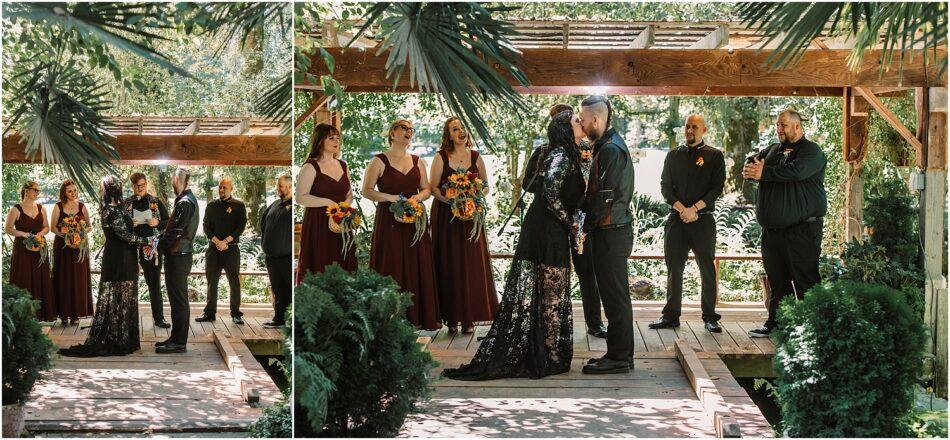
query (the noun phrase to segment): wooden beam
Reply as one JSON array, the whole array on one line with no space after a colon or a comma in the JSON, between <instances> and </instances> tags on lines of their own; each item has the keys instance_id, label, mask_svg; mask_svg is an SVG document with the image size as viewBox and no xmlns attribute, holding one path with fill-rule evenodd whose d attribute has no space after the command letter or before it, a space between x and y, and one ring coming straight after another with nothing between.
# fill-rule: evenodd
<instances>
[{"instance_id":1,"label":"wooden beam","mask_svg":"<svg viewBox=\"0 0 950 440\"><path fill-rule=\"evenodd\" d=\"M654 44L655 40L655 25L647 25L637 36L630 44L629 47L631 49L648 49Z\"/></svg>"},{"instance_id":2,"label":"wooden beam","mask_svg":"<svg viewBox=\"0 0 950 440\"><path fill-rule=\"evenodd\" d=\"M298 130L306 121L316 113L318 109L326 103L330 96L324 95L320 95L319 97L315 97L314 94L311 94L312 102L310 106L295 120L294 125L294 131Z\"/></svg>"},{"instance_id":3,"label":"wooden beam","mask_svg":"<svg viewBox=\"0 0 950 440\"><path fill-rule=\"evenodd\" d=\"M799 96L841 97L842 93L842 87L721 87L717 86L701 87L681 87L675 86L653 87L598 87L588 86L584 87L572 86L525 87L513 86L514 90L522 94L553 95L586 94L596 94L644 96ZM402 86L395 89L383 89L373 86L347 86L345 90L349 93L416 93L417 91L407 86ZM305 84L294 84L297 90L320 91L322 89Z\"/></svg>"},{"instance_id":4,"label":"wooden beam","mask_svg":"<svg viewBox=\"0 0 950 440\"><path fill-rule=\"evenodd\" d=\"M230 165L289 166L291 162L291 144L289 136L266 135L120 135L116 137L115 147L121 159L114 162L118 164L148 164L167 163L187 165ZM41 159L31 160L26 154L25 149L26 145L17 133L3 138L3 163L37 163Z\"/></svg>"},{"instance_id":5,"label":"wooden beam","mask_svg":"<svg viewBox=\"0 0 950 440\"><path fill-rule=\"evenodd\" d=\"M880 74L877 61L881 51L868 51L861 64L853 71L847 67L847 59L851 52L846 50L807 50L799 64L782 70L772 71L764 64L771 51L710 49L706 50L643 50L639 49L599 50L523 49L520 65L534 88L556 87L569 88L580 94L590 87L781 87L787 88L861 86L897 87L930 86L937 84L936 67L923 65L923 57L915 57L914 62L904 65L902 77L895 70ZM387 52L377 56L375 50L327 48L336 61L333 77L352 91L371 92L393 91L394 83L386 77ZM315 59L310 72L318 77L329 73L322 61ZM409 86L408 75L403 74L399 85ZM509 76L509 83L515 85L518 81ZM945 75L940 78L941 85L947 83ZM943 48L936 56L947 54Z\"/></svg>"},{"instance_id":6,"label":"wooden beam","mask_svg":"<svg viewBox=\"0 0 950 440\"><path fill-rule=\"evenodd\" d=\"M925 161L925 187L921 196L922 202L920 208L922 212L921 233L923 244L925 283L924 320L931 334L936 337L936 344L928 344L928 351L935 356L935 367L932 372L935 380L935 389L938 394L946 398L948 373L947 362L947 279L943 274L944 260L947 250L944 246L944 219L947 206L947 121L946 88L939 88L943 90L927 90L928 114L927 138L923 150Z\"/></svg>"},{"instance_id":7,"label":"wooden beam","mask_svg":"<svg viewBox=\"0 0 950 440\"><path fill-rule=\"evenodd\" d=\"M707 416L713 424L718 438L737 438L742 437L740 427L728 406L695 352L685 339L677 339L674 343L675 353L693 390L700 401Z\"/></svg>"},{"instance_id":8,"label":"wooden beam","mask_svg":"<svg viewBox=\"0 0 950 440\"><path fill-rule=\"evenodd\" d=\"M220 134L223 135L237 135L246 134L249 129L249 122L246 118L242 118L240 121Z\"/></svg>"},{"instance_id":9,"label":"wooden beam","mask_svg":"<svg viewBox=\"0 0 950 440\"><path fill-rule=\"evenodd\" d=\"M918 155L922 154L922 145L915 135L908 130L895 114L888 109L880 100L877 96L866 87L854 87L868 102L909 144L913 146Z\"/></svg>"},{"instance_id":10,"label":"wooden beam","mask_svg":"<svg viewBox=\"0 0 950 440\"><path fill-rule=\"evenodd\" d=\"M194 135L198 133L200 119L196 119L190 123L181 133L183 135Z\"/></svg>"},{"instance_id":11,"label":"wooden beam","mask_svg":"<svg viewBox=\"0 0 950 440\"><path fill-rule=\"evenodd\" d=\"M716 29L705 36L691 46L690 49L718 49L729 44L729 29L728 25L719 25Z\"/></svg>"},{"instance_id":12,"label":"wooden beam","mask_svg":"<svg viewBox=\"0 0 950 440\"><path fill-rule=\"evenodd\" d=\"M570 23L566 22L562 25L562 41L563 43L562 48L564 49L568 49L570 40Z\"/></svg>"},{"instance_id":13,"label":"wooden beam","mask_svg":"<svg viewBox=\"0 0 950 440\"><path fill-rule=\"evenodd\" d=\"M232 376L241 392L245 402L250 403L258 403L260 400L260 395L242 361L226 336L221 330L215 329L213 332L213 340L218 350L221 357L232 374Z\"/></svg>"},{"instance_id":14,"label":"wooden beam","mask_svg":"<svg viewBox=\"0 0 950 440\"><path fill-rule=\"evenodd\" d=\"M842 139L844 159L846 163L844 215L844 236L846 241L855 240L861 242L863 233L863 176L862 163L867 154L866 145L868 130L868 103L863 97L856 96L852 88L845 88L843 96L843 124Z\"/></svg>"}]
</instances>

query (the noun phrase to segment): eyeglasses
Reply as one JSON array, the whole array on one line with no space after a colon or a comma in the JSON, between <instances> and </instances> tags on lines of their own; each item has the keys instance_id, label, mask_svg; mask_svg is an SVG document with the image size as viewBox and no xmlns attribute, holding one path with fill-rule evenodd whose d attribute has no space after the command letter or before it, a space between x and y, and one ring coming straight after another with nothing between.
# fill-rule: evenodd
<instances>
[{"instance_id":1,"label":"eyeglasses","mask_svg":"<svg viewBox=\"0 0 950 440\"><path fill-rule=\"evenodd\" d=\"M394 127L396 128L402 129L410 133L414 133L414 129L413 128L403 124L399 124Z\"/></svg>"},{"instance_id":2,"label":"eyeglasses","mask_svg":"<svg viewBox=\"0 0 950 440\"><path fill-rule=\"evenodd\" d=\"M139 189L143 189L147 188L147 183L141 183L133 185L134 188Z\"/></svg>"},{"instance_id":3,"label":"eyeglasses","mask_svg":"<svg viewBox=\"0 0 950 440\"><path fill-rule=\"evenodd\" d=\"M31 188L27 188L27 190L36 191L34 192L39 193L41 192L40 188L36 187L29 187Z\"/></svg>"}]
</instances>

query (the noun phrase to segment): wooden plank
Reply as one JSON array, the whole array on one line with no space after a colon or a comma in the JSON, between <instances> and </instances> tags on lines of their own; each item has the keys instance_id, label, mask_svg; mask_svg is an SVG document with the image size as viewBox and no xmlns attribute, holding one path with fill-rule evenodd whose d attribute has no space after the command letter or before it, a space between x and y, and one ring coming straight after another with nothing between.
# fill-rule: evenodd
<instances>
[{"instance_id":1,"label":"wooden plank","mask_svg":"<svg viewBox=\"0 0 950 440\"><path fill-rule=\"evenodd\" d=\"M480 346L481 342L480 338L483 338L487 335L491 325L481 325L476 327L475 332L466 349L473 352L477 351L478 347Z\"/></svg>"},{"instance_id":2,"label":"wooden plank","mask_svg":"<svg viewBox=\"0 0 950 440\"><path fill-rule=\"evenodd\" d=\"M429 346L431 350L443 350L447 349L455 335L448 333L447 327L442 327L433 339Z\"/></svg>"},{"instance_id":3,"label":"wooden plank","mask_svg":"<svg viewBox=\"0 0 950 440\"><path fill-rule=\"evenodd\" d=\"M228 165L289 166L291 161L291 145L289 136L267 135L117 135L114 147L120 159L112 161L117 164L128 165L152 164L160 162L181 165ZM40 157L32 158L28 157L25 150L26 145L17 133L3 137L3 163L36 163L40 161Z\"/></svg>"},{"instance_id":4,"label":"wooden plank","mask_svg":"<svg viewBox=\"0 0 950 440\"><path fill-rule=\"evenodd\" d=\"M724 332L728 332L729 334L737 344L741 353L762 354L758 347L747 334L736 322L730 321L721 322Z\"/></svg>"},{"instance_id":5,"label":"wooden plank","mask_svg":"<svg viewBox=\"0 0 950 440\"><path fill-rule=\"evenodd\" d=\"M646 350L651 352L658 351L668 351L662 341L657 331L648 327L648 323L644 322L637 322L638 326L646 347Z\"/></svg>"},{"instance_id":6,"label":"wooden plank","mask_svg":"<svg viewBox=\"0 0 950 440\"><path fill-rule=\"evenodd\" d=\"M742 436L740 428L719 392L703 366L700 360L686 342L681 340L675 344L676 354L691 385L694 392L701 402L711 423L713 423L718 437L723 438L737 438Z\"/></svg>"},{"instance_id":7,"label":"wooden plank","mask_svg":"<svg viewBox=\"0 0 950 440\"><path fill-rule=\"evenodd\" d=\"M531 82L530 87L574 87L574 94L584 94L591 85L603 87L730 87L828 87L859 86L929 86L946 83L946 74L937 81L935 68L925 66L921 56L904 65L902 76L895 68L880 74L878 60L881 54L879 50L868 51L860 64L853 71L847 67L851 50L807 50L799 63L785 69L772 71L765 63L772 51L740 49L731 51L723 49L697 50L686 49L676 50L609 49L576 51L559 49L523 49L520 68ZM394 82L386 77L387 51L377 56L377 51L331 48L326 50L335 58L334 78L346 86L348 90L385 92L393 89ZM310 73L320 76L329 73L317 54ZM408 75L402 75L401 85L408 85ZM938 59L946 54L946 49L940 49L936 55ZM509 76L509 82L515 86L516 80Z\"/></svg>"},{"instance_id":8,"label":"wooden plank","mask_svg":"<svg viewBox=\"0 0 950 440\"><path fill-rule=\"evenodd\" d=\"M705 329L704 325L697 321L683 321L683 325L681 328L688 328L698 341L703 351L717 353L721 353L722 349L717 340Z\"/></svg>"},{"instance_id":9,"label":"wooden plank","mask_svg":"<svg viewBox=\"0 0 950 440\"><path fill-rule=\"evenodd\" d=\"M647 351L646 343L640 330L640 321L635 321L633 326L634 334L634 339L635 353L641 353Z\"/></svg>"},{"instance_id":10,"label":"wooden plank","mask_svg":"<svg viewBox=\"0 0 950 440\"><path fill-rule=\"evenodd\" d=\"M575 351L589 351L590 349L587 341L586 334L586 324L582 322L574 321L573 324L573 346Z\"/></svg>"},{"instance_id":11,"label":"wooden plank","mask_svg":"<svg viewBox=\"0 0 950 440\"><path fill-rule=\"evenodd\" d=\"M238 356L225 334L219 331L213 333L215 344L219 350L222 358L236 381L246 402L251 403L259 402L260 398L259 392L250 379L241 359Z\"/></svg>"},{"instance_id":12,"label":"wooden plank","mask_svg":"<svg viewBox=\"0 0 950 440\"><path fill-rule=\"evenodd\" d=\"M460 328L458 333L452 340L447 348L447 349L452 350L466 350L470 344L473 338L474 333L468 334L461 331L464 330Z\"/></svg>"},{"instance_id":13,"label":"wooden plank","mask_svg":"<svg viewBox=\"0 0 950 440\"><path fill-rule=\"evenodd\" d=\"M659 336L662 343L664 347L665 351L670 351L674 350L674 343L678 338L675 331L669 328L664 328L662 329L657 329L656 331Z\"/></svg>"},{"instance_id":14,"label":"wooden plank","mask_svg":"<svg viewBox=\"0 0 950 440\"><path fill-rule=\"evenodd\" d=\"M683 339L687 341L694 350L703 351L703 349L701 345L689 326L687 321L684 320L679 327L672 329L675 333L676 339Z\"/></svg>"},{"instance_id":15,"label":"wooden plank","mask_svg":"<svg viewBox=\"0 0 950 440\"><path fill-rule=\"evenodd\" d=\"M771 356L775 354L775 348L774 344L770 338L750 338L751 340L763 354ZM758 328L759 324L753 322L745 321L741 321L736 323L743 332L748 333L748 331Z\"/></svg>"},{"instance_id":16,"label":"wooden plank","mask_svg":"<svg viewBox=\"0 0 950 440\"><path fill-rule=\"evenodd\" d=\"M314 115L319 109L325 105L329 97L325 95L315 96L317 94L311 94L312 104L294 121L294 131L299 130L306 121L308 119Z\"/></svg>"}]
</instances>

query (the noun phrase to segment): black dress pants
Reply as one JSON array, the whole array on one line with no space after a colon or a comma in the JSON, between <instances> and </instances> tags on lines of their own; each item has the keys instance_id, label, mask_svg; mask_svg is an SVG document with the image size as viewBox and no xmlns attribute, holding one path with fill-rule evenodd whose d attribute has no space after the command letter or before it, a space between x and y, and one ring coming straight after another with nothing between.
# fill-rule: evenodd
<instances>
[{"instance_id":1,"label":"black dress pants","mask_svg":"<svg viewBox=\"0 0 950 440\"><path fill-rule=\"evenodd\" d=\"M622 226L604 229L596 229L589 234L591 246L590 256L597 287L608 323L607 338L607 351L605 358L624 361L633 359L634 349L634 339L632 306L629 287L628 258L631 254L633 238L631 225L627 224Z\"/></svg>"},{"instance_id":2,"label":"black dress pants","mask_svg":"<svg viewBox=\"0 0 950 440\"><path fill-rule=\"evenodd\" d=\"M572 251L572 259L575 272L577 276L582 297L582 302L584 315L587 328L598 328L603 325L601 302L600 295L597 288L589 243L585 243L586 248L584 254L577 254L576 251Z\"/></svg>"},{"instance_id":3,"label":"black dress pants","mask_svg":"<svg viewBox=\"0 0 950 440\"><path fill-rule=\"evenodd\" d=\"M207 303L203 313L207 316L215 316L217 311L218 287L222 269L225 273L229 285L230 299L230 317L239 317L244 315L240 310L241 297L240 274L240 251L236 244L230 245L226 251L219 251L210 243L205 262L207 282L208 284Z\"/></svg>"},{"instance_id":4,"label":"black dress pants","mask_svg":"<svg viewBox=\"0 0 950 440\"><path fill-rule=\"evenodd\" d=\"M821 281L818 267L823 231L823 222L819 220L799 224L784 228L762 228L761 240L763 263L768 279L771 291L771 296L768 309L769 313L765 326L771 329L776 328L776 313L782 300L792 294L798 299L803 299L806 291Z\"/></svg>"},{"instance_id":5,"label":"black dress pants","mask_svg":"<svg viewBox=\"0 0 950 440\"><path fill-rule=\"evenodd\" d=\"M187 343L189 331L190 310L188 298L188 287L187 280L193 264L193 254L166 255L164 260L165 282L171 309L171 334L169 340L174 343L183 345Z\"/></svg>"},{"instance_id":6,"label":"black dress pants","mask_svg":"<svg viewBox=\"0 0 950 440\"><path fill-rule=\"evenodd\" d=\"M694 253L701 277L701 301L702 317L704 322L717 321L721 318L715 311L717 292L716 274L714 265L717 229L714 216L710 214L702 214L696 222L685 223L676 215L669 218L665 226L664 245L664 254L668 273L667 288L667 301L662 313L664 318L674 320L681 316L683 275L690 249Z\"/></svg>"},{"instance_id":7,"label":"black dress pants","mask_svg":"<svg viewBox=\"0 0 950 440\"><path fill-rule=\"evenodd\" d=\"M164 320L163 307L163 302L161 288L161 271L164 257L160 253L151 260L145 260L144 253L140 246L137 251L140 265L144 274L145 281L148 288L152 317L154 322L159 322Z\"/></svg>"},{"instance_id":8,"label":"black dress pants","mask_svg":"<svg viewBox=\"0 0 950 440\"><path fill-rule=\"evenodd\" d=\"M271 287L275 297L274 304L275 315L273 321L279 323L284 323L286 312L292 301L292 268L291 255L279 257L265 257L265 263Z\"/></svg>"}]
</instances>

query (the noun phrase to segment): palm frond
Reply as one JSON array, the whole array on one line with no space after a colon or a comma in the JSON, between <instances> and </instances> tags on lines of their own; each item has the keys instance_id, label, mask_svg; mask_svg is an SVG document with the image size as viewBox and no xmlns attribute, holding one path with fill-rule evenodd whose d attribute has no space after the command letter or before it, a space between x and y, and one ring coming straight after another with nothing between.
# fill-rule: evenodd
<instances>
[{"instance_id":1,"label":"palm frond","mask_svg":"<svg viewBox=\"0 0 950 440\"><path fill-rule=\"evenodd\" d=\"M224 44L216 50L220 53L229 42L239 38L241 49L246 46L255 32L276 23L281 34L288 34L292 23L290 6L285 3L279 2L253 2L227 3L216 2L201 4L198 14L204 18L204 26L211 35L224 35Z\"/></svg>"},{"instance_id":2,"label":"palm frond","mask_svg":"<svg viewBox=\"0 0 950 440\"><path fill-rule=\"evenodd\" d=\"M145 59L175 74L191 78L195 78L185 70L177 66L167 57L149 44L150 40L169 40L157 31L172 27L162 18L164 13L159 9L161 5L153 4L105 3L34 3L18 2L8 4L5 9L6 15L12 19L27 20L61 28L65 33L75 33L78 38L97 40Z\"/></svg>"},{"instance_id":3,"label":"palm frond","mask_svg":"<svg viewBox=\"0 0 950 440\"><path fill-rule=\"evenodd\" d=\"M476 3L378 3L369 8L364 17L364 24L354 37L358 38L371 26L378 23L382 40L378 54L390 50L386 65L388 78L392 78L395 88L408 66L410 85L422 91L439 93L451 112L460 117L489 148L494 148L494 143L482 114L488 110L509 111L521 114L526 108L521 98L499 71L507 72L523 85L528 85L528 78L517 66L519 55L507 38L517 33L510 23L493 18L493 14L513 10L509 7L485 7Z\"/></svg>"},{"instance_id":4,"label":"palm frond","mask_svg":"<svg viewBox=\"0 0 950 440\"><path fill-rule=\"evenodd\" d=\"M292 113L292 100L293 96L292 81L292 76L291 72L287 72L282 79L274 83L272 87L266 91L256 100L255 105L258 113L273 121L282 123L282 135L290 135L290 116Z\"/></svg>"},{"instance_id":5,"label":"palm frond","mask_svg":"<svg viewBox=\"0 0 950 440\"><path fill-rule=\"evenodd\" d=\"M26 143L26 154L29 159L63 166L65 170L88 195L97 197L95 178L105 173L115 173L115 168L110 161L118 158L118 154L112 146L113 140L106 130L101 114L111 108L105 83L95 81L89 71L77 68L74 61L64 62L39 62L32 66L20 66L25 70L16 76L23 80L14 84L11 90L12 101L20 104L12 113L11 119L3 134L14 129Z\"/></svg>"},{"instance_id":6,"label":"palm frond","mask_svg":"<svg viewBox=\"0 0 950 440\"><path fill-rule=\"evenodd\" d=\"M771 69L780 69L798 62L812 41L819 36L844 36L854 38L855 44L849 59L849 67L854 68L860 65L866 52L882 44L881 72L888 70L893 66L895 51L898 55L898 68L902 68L904 62L912 59L917 51L925 57L925 61L932 60L934 48L946 44L947 26L947 4L943 2L882 2L878 3L852 2L783 3L775 2L743 2L738 5L738 13L748 28L755 28L764 35L762 48L779 38L778 48L766 60ZM938 77L946 71L947 57L943 57L937 61L940 65Z\"/></svg>"}]
</instances>

